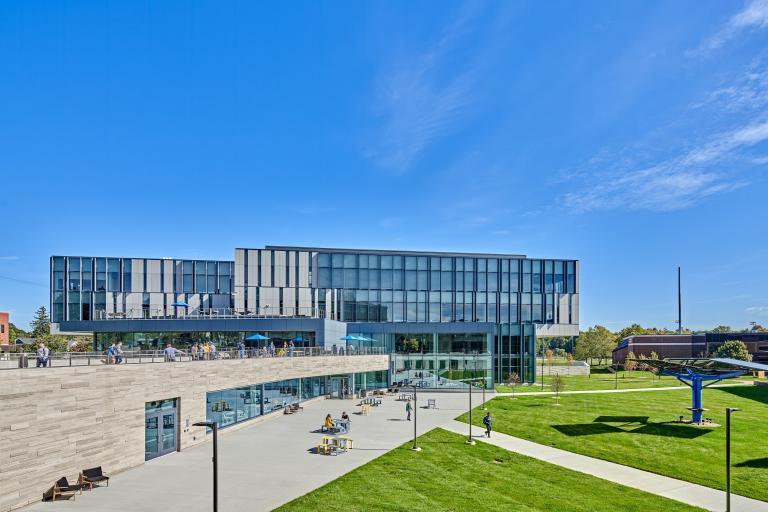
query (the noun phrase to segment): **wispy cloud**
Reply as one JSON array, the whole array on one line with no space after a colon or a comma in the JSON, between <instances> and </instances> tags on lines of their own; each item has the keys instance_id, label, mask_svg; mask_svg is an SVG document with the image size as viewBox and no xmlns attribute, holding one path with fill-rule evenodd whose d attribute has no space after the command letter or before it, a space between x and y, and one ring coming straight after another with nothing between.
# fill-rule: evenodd
<instances>
[{"instance_id":1,"label":"wispy cloud","mask_svg":"<svg viewBox=\"0 0 768 512\"><path fill-rule=\"evenodd\" d=\"M746 3L741 10L731 17L725 25L713 35L704 40L698 49L691 54L695 55L701 55L717 49L721 47L742 32L749 29L768 27L768 0L753 0Z\"/></svg>"},{"instance_id":2,"label":"wispy cloud","mask_svg":"<svg viewBox=\"0 0 768 512\"><path fill-rule=\"evenodd\" d=\"M764 316L762 315L768 316L768 306L753 306L751 307L747 307L744 311L749 314Z\"/></svg>"},{"instance_id":3,"label":"wispy cloud","mask_svg":"<svg viewBox=\"0 0 768 512\"><path fill-rule=\"evenodd\" d=\"M21 259L18 257L20 256L0 256L0 261L13 261Z\"/></svg>"},{"instance_id":4,"label":"wispy cloud","mask_svg":"<svg viewBox=\"0 0 768 512\"><path fill-rule=\"evenodd\" d=\"M375 142L366 148L366 155L381 167L398 172L404 172L434 141L456 128L469 113L475 100L473 89L476 83L477 70L472 63L464 63L452 52L471 30L471 23L476 14L471 8L461 12L436 40L424 49L408 52L407 56L400 56L381 72L375 89L374 112L382 122L375 136Z\"/></svg>"},{"instance_id":5,"label":"wispy cloud","mask_svg":"<svg viewBox=\"0 0 768 512\"><path fill-rule=\"evenodd\" d=\"M575 189L563 194L565 206L576 212L621 208L633 210L671 211L686 208L707 197L735 190L747 184L749 179L735 170L759 166L764 163L760 155L750 155L750 149L768 141L768 68L759 60L750 64L741 75L683 110L683 115L653 130L647 138L636 141L633 145L616 151L604 148L584 164L560 174L554 185L577 184ZM682 127L683 135L676 134Z\"/></svg>"}]
</instances>

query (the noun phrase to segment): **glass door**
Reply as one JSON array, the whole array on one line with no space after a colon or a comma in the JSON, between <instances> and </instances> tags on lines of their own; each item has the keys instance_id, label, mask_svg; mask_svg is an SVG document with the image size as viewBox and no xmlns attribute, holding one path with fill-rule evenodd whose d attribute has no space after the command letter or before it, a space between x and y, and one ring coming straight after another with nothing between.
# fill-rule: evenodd
<instances>
[{"instance_id":1,"label":"glass door","mask_svg":"<svg viewBox=\"0 0 768 512\"><path fill-rule=\"evenodd\" d=\"M156 402L151 402L145 405L145 461L176 451L177 447L177 418L176 399Z\"/></svg>"}]
</instances>

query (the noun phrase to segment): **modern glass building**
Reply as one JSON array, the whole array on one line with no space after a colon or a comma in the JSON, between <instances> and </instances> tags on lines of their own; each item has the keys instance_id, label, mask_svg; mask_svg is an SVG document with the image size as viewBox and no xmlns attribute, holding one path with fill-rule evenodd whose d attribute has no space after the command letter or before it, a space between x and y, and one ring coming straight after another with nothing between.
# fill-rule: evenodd
<instances>
[{"instance_id":1,"label":"modern glass building","mask_svg":"<svg viewBox=\"0 0 768 512\"><path fill-rule=\"evenodd\" d=\"M294 338L309 346L381 347L394 355L389 380L422 379L427 386L459 384L469 378L484 376L488 383L505 380L514 371L525 382L534 381L536 336L573 337L579 333L579 262L571 259L537 259L515 254L496 254L337 249L305 247L268 246L262 249L235 248L234 261L53 256L51 260L51 317L62 332L93 332L95 349L103 349L109 341L122 340L127 348L156 348L169 341L180 346L208 339L226 348L256 332L279 342Z\"/></svg>"}]
</instances>

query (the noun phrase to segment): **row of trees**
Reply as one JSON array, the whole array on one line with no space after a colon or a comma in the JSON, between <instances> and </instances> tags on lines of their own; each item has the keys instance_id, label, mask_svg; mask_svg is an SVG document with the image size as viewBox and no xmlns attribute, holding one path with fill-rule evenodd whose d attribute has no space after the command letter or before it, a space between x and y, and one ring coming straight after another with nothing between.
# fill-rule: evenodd
<instances>
[{"instance_id":1,"label":"row of trees","mask_svg":"<svg viewBox=\"0 0 768 512\"><path fill-rule=\"evenodd\" d=\"M603 326L597 325L585 331L581 331L574 349L574 357L578 360L588 360L592 362L597 361L598 366L611 357L611 352L624 338L634 335L648 335L673 334L677 332L666 329L645 328L636 323L615 333ZM718 347L715 353L715 357L726 357L744 360L752 360L743 342L736 340L731 340ZM721 325L709 331L696 331L699 332L736 332L729 326ZM750 329L737 332L768 332L767 329L758 324L754 324ZM683 333L692 334L695 333L687 330Z\"/></svg>"},{"instance_id":2,"label":"row of trees","mask_svg":"<svg viewBox=\"0 0 768 512\"><path fill-rule=\"evenodd\" d=\"M12 324L9 324L9 332L11 344L17 339L29 337L36 339L37 344L44 343L51 351L56 352L72 351L79 352L90 350L92 346L90 337L85 336L69 337L51 334L51 322L47 310L44 306L40 306L36 312L28 332L21 329ZM16 348L28 352L33 352L37 349L37 345L22 345ZM72 346L68 346L68 340L73 340L74 338L75 342Z\"/></svg>"}]
</instances>

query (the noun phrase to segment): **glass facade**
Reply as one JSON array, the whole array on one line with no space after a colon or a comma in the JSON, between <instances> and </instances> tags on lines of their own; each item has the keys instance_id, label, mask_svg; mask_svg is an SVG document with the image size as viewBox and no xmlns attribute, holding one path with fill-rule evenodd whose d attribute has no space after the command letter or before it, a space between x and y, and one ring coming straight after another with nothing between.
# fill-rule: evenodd
<instances>
[{"instance_id":1,"label":"glass facade","mask_svg":"<svg viewBox=\"0 0 768 512\"><path fill-rule=\"evenodd\" d=\"M348 323L425 324L422 332L436 334L442 330L430 330L429 324L494 324L495 332L481 352L492 354L492 379L503 382L513 371L528 383L534 379L535 336L550 332L562 336L577 336L579 320L579 265L575 259L533 259L520 255L326 249L303 247L266 247L262 249L235 249L235 261L182 260L52 256L51 261L51 313L53 322L121 318L169 318L224 308L230 317L274 316L327 318ZM155 348L167 338L180 347L200 339L200 333L133 333L130 346ZM396 352L396 338L365 333L388 350ZM218 334L225 347L235 342L240 333ZM190 304L181 311L171 305L178 300ZM442 345L434 345L432 353L452 353L440 352ZM460 331L471 333L470 325ZM398 332L396 324L388 332ZM100 334L96 344L103 346Z\"/></svg>"},{"instance_id":2,"label":"glass facade","mask_svg":"<svg viewBox=\"0 0 768 512\"><path fill-rule=\"evenodd\" d=\"M124 350L162 350L169 342L176 348L184 350L195 343L213 342L219 350L236 348L238 343L243 340L247 348L256 348L264 346L264 342L257 342L244 339L256 333L268 337L277 348L292 339L301 338L307 341L295 341L296 347L315 346L316 333L312 331L252 331L242 332L224 331L218 332L202 331L198 332L190 331L188 332L130 332L126 333L100 332L94 334L94 350L101 351L105 350L114 342L122 341Z\"/></svg>"},{"instance_id":3,"label":"glass facade","mask_svg":"<svg viewBox=\"0 0 768 512\"><path fill-rule=\"evenodd\" d=\"M291 379L217 391L207 392L206 403L206 416L208 421L216 421L221 429L222 428L280 410L291 405L330 393L330 381L331 376ZM355 373L355 384L358 389L374 389L388 386L386 371Z\"/></svg>"},{"instance_id":4,"label":"glass facade","mask_svg":"<svg viewBox=\"0 0 768 512\"><path fill-rule=\"evenodd\" d=\"M54 256L51 260L51 322L77 321L113 318L164 318L176 315L177 309L171 305L177 301L183 301L190 304L187 312L205 309L231 307L234 275L234 263L230 261L205 261L154 259Z\"/></svg>"}]
</instances>

